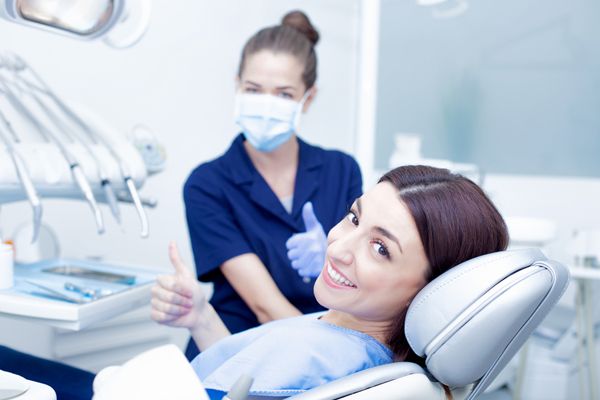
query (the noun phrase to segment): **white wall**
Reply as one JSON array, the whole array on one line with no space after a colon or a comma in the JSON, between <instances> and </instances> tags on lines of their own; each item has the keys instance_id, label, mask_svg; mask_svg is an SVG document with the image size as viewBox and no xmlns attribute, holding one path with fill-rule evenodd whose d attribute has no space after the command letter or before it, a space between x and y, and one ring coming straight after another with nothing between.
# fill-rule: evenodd
<instances>
[{"instance_id":1,"label":"white wall","mask_svg":"<svg viewBox=\"0 0 600 400\"><path fill-rule=\"evenodd\" d=\"M63 256L83 258L94 257L121 262L168 268L166 248L169 239L177 241L186 260L192 260L186 229L181 192L183 183L191 169L200 163L218 156L226 149L237 131L232 121L234 80L243 43L259 28L278 23L286 11L297 8L304 10L321 33L322 39L317 47L319 62L318 97L302 123L301 135L310 142L353 152L358 26L358 1L338 0L271 0L210 2L189 0L155 1L150 29L139 44L128 50L114 50L98 42L82 42L0 21L0 38L5 38L0 49L12 50L23 56L63 98L92 109L126 135L136 123L143 123L153 130L167 150L168 164L164 172L149 179L142 191L144 195L157 198L160 206L149 212L150 238L141 240L136 214L131 206L122 206L124 214L123 233L115 224L107 207L102 207L108 231L102 237L96 234L92 216L84 202L46 200L44 219L59 235ZM3 206L0 223L6 237L10 237L16 226L31 219L26 203Z\"/></svg>"},{"instance_id":2,"label":"white wall","mask_svg":"<svg viewBox=\"0 0 600 400\"><path fill-rule=\"evenodd\" d=\"M530 217L550 220L556 223L557 229L556 239L549 244L547 250L549 256L566 263L572 264L571 240L575 231L595 229L600 229L600 179L528 176L512 175L491 175L486 178L484 187L505 217Z\"/></svg>"}]
</instances>

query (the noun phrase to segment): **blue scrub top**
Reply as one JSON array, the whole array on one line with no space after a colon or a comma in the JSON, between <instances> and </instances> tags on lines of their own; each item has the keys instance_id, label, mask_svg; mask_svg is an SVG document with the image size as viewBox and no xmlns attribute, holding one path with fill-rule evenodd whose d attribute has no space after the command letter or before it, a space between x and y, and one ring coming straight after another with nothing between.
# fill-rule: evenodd
<instances>
[{"instance_id":1,"label":"blue scrub top","mask_svg":"<svg viewBox=\"0 0 600 400\"><path fill-rule=\"evenodd\" d=\"M260 325L256 317L227 281L219 269L224 262L236 256L248 253L255 253L266 267L283 295L304 314L322 310L313 295L314 279L306 284L289 263L285 243L293 234L305 231L302 215L302 207L308 200L313 203L315 213L326 233L344 217L353 201L362 194L362 179L358 165L352 157L339 151L326 150L310 145L299 139L299 163L296 177L291 214L286 211L280 201L254 166L244 148L244 136L239 134L226 153L216 159L200 165L191 174L184 185L184 197L187 221L198 277L201 281L214 282L214 292L210 302L231 332L235 333ZM187 357L191 360L198 352L188 345Z\"/></svg>"}]
</instances>

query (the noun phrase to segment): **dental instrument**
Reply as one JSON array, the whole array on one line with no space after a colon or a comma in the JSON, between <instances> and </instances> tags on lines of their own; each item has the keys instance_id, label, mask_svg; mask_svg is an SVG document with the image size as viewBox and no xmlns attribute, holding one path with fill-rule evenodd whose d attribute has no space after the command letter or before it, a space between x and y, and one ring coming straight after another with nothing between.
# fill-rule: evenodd
<instances>
[{"instance_id":1,"label":"dental instrument","mask_svg":"<svg viewBox=\"0 0 600 400\"><path fill-rule=\"evenodd\" d=\"M121 217L116 196L104 167L98 158L94 150L84 139L81 142L86 150L92 157L97 167L98 177L106 199L112 214L117 222L121 224ZM61 122L58 116L53 113L50 109L39 97L36 93L29 89L28 93L34 100L39 107L43 110L46 115L60 131L68 137L72 143L75 143L75 139L67 126Z\"/></svg>"},{"instance_id":2,"label":"dental instrument","mask_svg":"<svg viewBox=\"0 0 600 400\"><path fill-rule=\"evenodd\" d=\"M37 84L30 81L20 74L16 75L20 80L29 87L42 93L51 99L58 108L67 116L88 136L93 143L99 143L103 145L117 162L126 187L139 217L141 225L141 236L146 238L149 234L149 228L148 219L143 207L139 194L135 185L128 167L111 143L101 134L94 130L84 121L65 103L57 96L45 82L26 62L26 61L16 54L10 53L12 60L12 68L16 71L28 71L35 80Z\"/></svg>"},{"instance_id":3,"label":"dental instrument","mask_svg":"<svg viewBox=\"0 0 600 400\"><path fill-rule=\"evenodd\" d=\"M129 275L121 274L99 270L68 264L64 264L48 268L42 270L42 272L91 280L95 280L125 285L132 285L136 284L136 275Z\"/></svg>"},{"instance_id":4,"label":"dental instrument","mask_svg":"<svg viewBox=\"0 0 600 400\"><path fill-rule=\"evenodd\" d=\"M110 289L101 289L99 288L95 289L78 285L71 282L65 282L64 289L67 290L78 293L87 298L91 300L97 300L101 298L109 295L113 293Z\"/></svg>"},{"instance_id":5,"label":"dental instrument","mask_svg":"<svg viewBox=\"0 0 600 400\"><path fill-rule=\"evenodd\" d=\"M24 280L26 283L44 291L44 294L48 294L50 298L51 297L64 301L77 304L83 304L87 303L91 301L91 299L85 297L83 298L77 298L68 296L61 292L50 287L36 282L31 280ZM36 292L31 292L31 294L36 294Z\"/></svg>"},{"instance_id":6,"label":"dental instrument","mask_svg":"<svg viewBox=\"0 0 600 400\"><path fill-rule=\"evenodd\" d=\"M105 231L102 215L94 196L90 185L77 160L71 153L57 136L43 125L27 108L12 91L8 85L5 79L0 79L0 84L2 88L0 92L4 94L14 108L33 125L43 138L48 142L53 142L59 149L69 166L73 178L77 185L80 189L88 203L94 215L98 233L101 234Z\"/></svg>"},{"instance_id":7,"label":"dental instrument","mask_svg":"<svg viewBox=\"0 0 600 400\"><path fill-rule=\"evenodd\" d=\"M14 146L10 138L6 137L4 129L0 129L0 139L4 144L11 158L21 185L27 197L33 212L33 233L31 243L35 243L38 238L40 230L43 211L41 201L30 176L26 165ZM0 121L2 121L4 128L10 132L18 144L19 139L4 114L0 110Z\"/></svg>"},{"instance_id":8,"label":"dental instrument","mask_svg":"<svg viewBox=\"0 0 600 400\"><path fill-rule=\"evenodd\" d=\"M155 197L150 197L140 196L140 201L142 205L148 208L154 208L158 205L158 201ZM125 191L122 191L117 193L117 199L122 202L131 203L133 203L133 199L130 197L129 193Z\"/></svg>"}]
</instances>

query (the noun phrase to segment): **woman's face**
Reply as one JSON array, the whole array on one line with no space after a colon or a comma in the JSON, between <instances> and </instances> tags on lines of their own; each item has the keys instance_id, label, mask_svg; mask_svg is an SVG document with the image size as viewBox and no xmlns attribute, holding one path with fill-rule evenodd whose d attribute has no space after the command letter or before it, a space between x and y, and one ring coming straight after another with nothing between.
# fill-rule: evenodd
<instances>
[{"instance_id":1,"label":"woman's face","mask_svg":"<svg viewBox=\"0 0 600 400\"><path fill-rule=\"evenodd\" d=\"M346 217L329 232L325 265L315 284L315 295L319 303L327 308L347 313L357 318L375 322L383 322L392 321L401 309L406 307L415 294L426 284L425 277L428 267L428 262L414 220L392 184L385 182L377 185L354 203Z\"/></svg>"},{"instance_id":2,"label":"woman's face","mask_svg":"<svg viewBox=\"0 0 600 400\"><path fill-rule=\"evenodd\" d=\"M239 90L244 93L268 94L292 100L297 102L301 101L307 89L303 81L302 77L304 70L304 66L298 58L288 53L275 53L269 50L262 50L247 57L244 68L238 81ZM311 87L311 91L305 101L303 111L306 111L315 93L315 89Z\"/></svg>"}]
</instances>

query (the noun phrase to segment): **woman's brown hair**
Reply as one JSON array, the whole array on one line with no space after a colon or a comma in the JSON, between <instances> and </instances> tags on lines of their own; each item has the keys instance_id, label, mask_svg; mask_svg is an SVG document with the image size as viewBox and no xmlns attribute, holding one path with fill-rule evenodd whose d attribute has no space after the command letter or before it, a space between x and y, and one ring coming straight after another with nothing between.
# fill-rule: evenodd
<instances>
[{"instance_id":1,"label":"woman's brown hair","mask_svg":"<svg viewBox=\"0 0 600 400\"><path fill-rule=\"evenodd\" d=\"M301 11L296 10L288 13L284 16L280 25L264 28L253 35L246 43L242 51L238 72L238 77L240 77L244 69L247 57L263 50L267 50L277 53L287 53L297 57L298 60L304 64L304 70L302 78L305 85L306 89L310 89L315 84L317 76L317 59L314 47L317 43L319 39L319 34L312 24L307 16Z\"/></svg>"},{"instance_id":2,"label":"woman's brown hair","mask_svg":"<svg viewBox=\"0 0 600 400\"><path fill-rule=\"evenodd\" d=\"M390 171L378 181L391 183L398 191L399 197L408 208L414 220L429 263L428 273L425 278L427 283L451 268L467 260L481 255L506 249L509 237L505 222L496 208L480 187L468 179L460 175L451 173L448 170L426 166L403 166ZM423 360L411 350L404 333L404 324L407 308L396 317L388 342L397 359L423 364Z\"/></svg>"}]
</instances>

